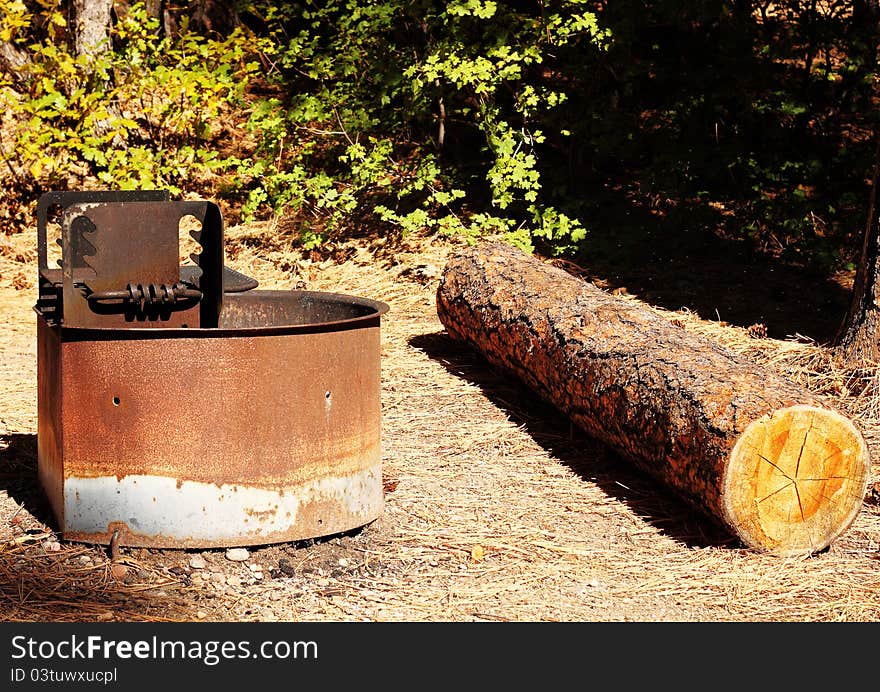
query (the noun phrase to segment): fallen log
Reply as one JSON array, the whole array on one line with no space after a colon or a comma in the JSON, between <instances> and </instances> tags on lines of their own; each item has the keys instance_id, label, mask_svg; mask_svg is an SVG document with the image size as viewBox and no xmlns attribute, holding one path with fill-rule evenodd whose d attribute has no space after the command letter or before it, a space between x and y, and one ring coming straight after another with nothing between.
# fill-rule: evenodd
<instances>
[{"instance_id":1,"label":"fallen log","mask_svg":"<svg viewBox=\"0 0 880 692\"><path fill-rule=\"evenodd\" d=\"M863 437L849 418L835 411L812 393L707 339L691 333L636 302L613 296L566 272L502 243L486 243L458 252L447 261L437 292L437 313L449 336L476 349L491 363L512 373L579 426L656 478L735 535L749 548L780 555L805 555L824 549L849 527L862 507L870 471L870 457Z\"/></svg>"}]
</instances>

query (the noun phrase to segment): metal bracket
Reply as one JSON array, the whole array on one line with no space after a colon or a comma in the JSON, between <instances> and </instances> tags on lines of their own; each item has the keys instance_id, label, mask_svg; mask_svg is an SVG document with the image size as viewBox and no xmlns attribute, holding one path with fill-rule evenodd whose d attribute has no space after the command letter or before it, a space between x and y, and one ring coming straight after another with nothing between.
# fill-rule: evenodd
<instances>
[{"instance_id":1,"label":"metal bracket","mask_svg":"<svg viewBox=\"0 0 880 692\"><path fill-rule=\"evenodd\" d=\"M62 281L65 326L92 327L132 326L167 327L217 327L222 303L223 239L222 219L219 208L211 202L98 202L73 204L65 209L62 218ZM190 214L202 223L201 229L190 234L202 247L201 252L192 256L199 270L185 282L181 281L178 231L180 220ZM68 262L66 258L74 258L84 266L77 277L75 262Z\"/></svg>"},{"instance_id":2,"label":"metal bracket","mask_svg":"<svg viewBox=\"0 0 880 692\"><path fill-rule=\"evenodd\" d=\"M49 192L40 197L37 209L40 296L35 307L50 323L93 328L128 326L161 327L217 327L224 293L250 290L258 285L254 279L224 267L223 219L218 206L208 201L170 201L167 191L97 191L93 192ZM179 266L179 225L182 218L191 215L201 222L201 229L190 234L201 245L201 251L191 256L196 266ZM61 269L50 269L47 258L47 232L48 212L53 206L61 209Z\"/></svg>"},{"instance_id":3,"label":"metal bracket","mask_svg":"<svg viewBox=\"0 0 880 692\"><path fill-rule=\"evenodd\" d=\"M62 316L61 289L61 269L48 266L48 251L47 228L50 209L58 207L62 212L72 204L98 202L121 202L166 201L170 200L169 191L116 191L105 190L101 191L52 191L45 193L39 198L36 211L37 225L38 275L39 297L35 308L51 323L60 323ZM82 257L73 256L66 259L74 268L76 276L80 275L84 267Z\"/></svg>"}]
</instances>

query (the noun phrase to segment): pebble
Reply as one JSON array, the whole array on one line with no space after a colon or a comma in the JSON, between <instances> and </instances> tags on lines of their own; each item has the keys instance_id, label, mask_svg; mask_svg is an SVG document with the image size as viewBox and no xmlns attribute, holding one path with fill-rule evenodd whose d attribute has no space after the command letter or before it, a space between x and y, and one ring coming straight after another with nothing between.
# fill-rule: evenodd
<instances>
[{"instance_id":1,"label":"pebble","mask_svg":"<svg viewBox=\"0 0 880 692\"><path fill-rule=\"evenodd\" d=\"M341 558L337 561L339 566L344 568L348 566L349 564L348 560L345 558Z\"/></svg>"},{"instance_id":2,"label":"pebble","mask_svg":"<svg viewBox=\"0 0 880 692\"><path fill-rule=\"evenodd\" d=\"M122 580L128 575L129 571L128 567L124 565L120 564L112 564L110 568L110 572L113 578L118 580Z\"/></svg>"},{"instance_id":3,"label":"pebble","mask_svg":"<svg viewBox=\"0 0 880 692\"><path fill-rule=\"evenodd\" d=\"M263 567L259 564L255 563L247 565L252 572L261 572L263 571Z\"/></svg>"},{"instance_id":4,"label":"pebble","mask_svg":"<svg viewBox=\"0 0 880 692\"><path fill-rule=\"evenodd\" d=\"M206 618L207 614L204 610L200 610L196 612L196 618L200 620Z\"/></svg>"},{"instance_id":5,"label":"pebble","mask_svg":"<svg viewBox=\"0 0 880 692\"><path fill-rule=\"evenodd\" d=\"M238 562L243 562L249 559L249 551L244 548L231 548L227 550L225 555L227 560Z\"/></svg>"},{"instance_id":6,"label":"pebble","mask_svg":"<svg viewBox=\"0 0 880 692\"><path fill-rule=\"evenodd\" d=\"M207 568L207 563L204 557L200 555L192 555L189 560L189 566L193 569L199 570Z\"/></svg>"},{"instance_id":7,"label":"pebble","mask_svg":"<svg viewBox=\"0 0 880 692\"><path fill-rule=\"evenodd\" d=\"M226 580L227 585L234 587L241 586L242 582L241 576L234 575L230 575Z\"/></svg>"},{"instance_id":8,"label":"pebble","mask_svg":"<svg viewBox=\"0 0 880 692\"><path fill-rule=\"evenodd\" d=\"M44 550L48 552L59 552L61 549L61 545L59 541L48 540L43 543Z\"/></svg>"},{"instance_id":9,"label":"pebble","mask_svg":"<svg viewBox=\"0 0 880 692\"><path fill-rule=\"evenodd\" d=\"M226 576L219 572L215 572L211 574L211 578L214 582L221 583L226 583Z\"/></svg>"}]
</instances>

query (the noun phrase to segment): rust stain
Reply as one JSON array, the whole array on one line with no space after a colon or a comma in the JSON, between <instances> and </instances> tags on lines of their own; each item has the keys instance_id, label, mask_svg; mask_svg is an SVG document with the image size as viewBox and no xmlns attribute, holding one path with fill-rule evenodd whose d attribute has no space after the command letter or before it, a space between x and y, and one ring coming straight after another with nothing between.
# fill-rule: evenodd
<instances>
[{"instance_id":1,"label":"rust stain","mask_svg":"<svg viewBox=\"0 0 880 692\"><path fill-rule=\"evenodd\" d=\"M380 466L380 316L387 308L384 304L333 294L252 291L224 299L229 311L221 328L190 328L185 335L174 329L75 329L51 324L38 315L39 475L65 539L104 543L117 530L124 544L163 547L204 547L296 540L353 528L366 522L331 499L314 505L315 518L296 511L289 531L260 528L260 520L276 513L256 507L242 522L240 538L175 539L163 534L143 535L124 522L115 523L104 532L75 531L66 521L64 485L74 480L114 478L121 483L135 475L171 478L179 491L189 481L238 490L238 485L271 491L296 499L299 488L324 479L354 475ZM375 493L381 494L381 474L375 477ZM165 500L151 492L145 500Z\"/></svg>"}]
</instances>

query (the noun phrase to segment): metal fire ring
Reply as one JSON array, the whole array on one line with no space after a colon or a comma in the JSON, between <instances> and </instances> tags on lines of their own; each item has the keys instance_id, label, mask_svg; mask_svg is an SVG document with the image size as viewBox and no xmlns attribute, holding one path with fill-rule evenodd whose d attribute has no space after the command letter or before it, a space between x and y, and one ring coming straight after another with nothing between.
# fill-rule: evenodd
<instances>
[{"instance_id":1,"label":"metal fire ring","mask_svg":"<svg viewBox=\"0 0 880 692\"><path fill-rule=\"evenodd\" d=\"M184 548L266 544L332 535L375 521L383 509L380 426L380 319L389 306L379 301L329 292L255 290L256 281L224 266L222 216L212 202L172 202L165 192L53 192L41 197L38 207L39 297L36 305L38 350L38 464L40 481L65 539L106 544ZM202 229L192 234L202 247L192 265L180 266L179 223L185 215L199 219ZM62 256L60 269L47 266L47 225L54 207L60 215Z\"/></svg>"}]
</instances>

